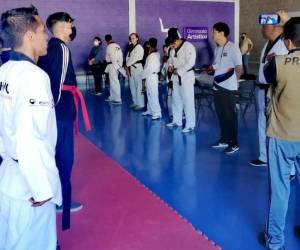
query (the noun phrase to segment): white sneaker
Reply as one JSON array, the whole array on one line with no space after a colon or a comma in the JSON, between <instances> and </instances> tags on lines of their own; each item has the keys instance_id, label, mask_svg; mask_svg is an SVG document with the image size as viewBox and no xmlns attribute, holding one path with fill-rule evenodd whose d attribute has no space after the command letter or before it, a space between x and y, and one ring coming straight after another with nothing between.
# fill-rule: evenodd
<instances>
[{"instance_id":1,"label":"white sneaker","mask_svg":"<svg viewBox=\"0 0 300 250\"><path fill-rule=\"evenodd\" d=\"M190 127L186 128L185 127L182 131L182 133L187 133L195 131L194 130L194 128Z\"/></svg>"},{"instance_id":2,"label":"white sneaker","mask_svg":"<svg viewBox=\"0 0 300 250\"><path fill-rule=\"evenodd\" d=\"M146 111L142 113L142 116L151 116L151 113L147 111Z\"/></svg>"},{"instance_id":3,"label":"white sneaker","mask_svg":"<svg viewBox=\"0 0 300 250\"><path fill-rule=\"evenodd\" d=\"M158 115L154 115L154 117L153 115L151 119L153 120L157 120L161 118L162 117Z\"/></svg>"},{"instance_id":4,"label":"white sneaker","mask_svg":"<svg viewBox=\"0 0 300 250\"><path fill-rule=\"evenodd\" d=\"M176 122L172 122L165 125L170 128L177 127L181 127L183 126L175 123Z\"/></svg>"}]
</instances>

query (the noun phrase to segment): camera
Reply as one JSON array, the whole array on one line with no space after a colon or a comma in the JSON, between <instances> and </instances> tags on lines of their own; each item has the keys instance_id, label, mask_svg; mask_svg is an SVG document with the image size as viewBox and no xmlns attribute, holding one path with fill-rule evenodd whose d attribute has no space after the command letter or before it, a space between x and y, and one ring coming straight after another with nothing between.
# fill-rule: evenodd
<instances>
[{"instance_id":1,"label":"camera","mask_svg":"<svg viewBox=\"0 0 300 250\"><path fill-rule=\"evenodd\" d=\"M274 13L268 14L264 13L266 14L260 14L259 17L259 24L262 25L276 25L280 23L280 19L279 15Z\"/></svg>"}]
</instances>

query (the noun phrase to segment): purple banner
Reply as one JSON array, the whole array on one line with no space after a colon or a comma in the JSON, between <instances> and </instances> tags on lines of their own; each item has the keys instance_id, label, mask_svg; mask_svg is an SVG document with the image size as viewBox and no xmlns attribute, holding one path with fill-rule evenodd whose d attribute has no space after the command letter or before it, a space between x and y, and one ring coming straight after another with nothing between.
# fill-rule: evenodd
<instances>
[{"instance_id":1,"label":"purple banner","mask_svg":"<svg viewBox=\"0 0 300 250\"><path fill-rule=\"evenodd\" d=\"M137 31L142 39L143 42L151 37L156 37L158 40L158 48L160 52L167 35L168 28L176 26L181 33L184 27L208 27L207 39L203 39L193 43L197 51L197 66L199 66L212 63L214 53L215 43L212 38L212 28L215 23L220 22L224 22L228 24L231 32L229 38L232 42L234 38L234 2L209 2L174 0L138 0L136 3Z\"/></svg>"},{"instance_id":2,"label":"purple banner","mask_svg":"<svg viewBox=\"0 0 300 250\"><path fill-rule=\"evenodd\" d=\"M187 40L191 42L199 42L203 40L207 40L208 38L208 27L184 27L183 30L183 37Z\"/></svg>"}]
</instances>

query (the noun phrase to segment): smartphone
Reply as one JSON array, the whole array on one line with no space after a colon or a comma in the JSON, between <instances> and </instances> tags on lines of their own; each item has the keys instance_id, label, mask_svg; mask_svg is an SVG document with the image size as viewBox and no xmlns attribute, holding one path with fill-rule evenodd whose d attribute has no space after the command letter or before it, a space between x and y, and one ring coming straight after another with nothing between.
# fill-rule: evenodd
<instances>
[{"instance_id":1,"label":"smartphone","mask_svg":"<svg viewBox=\"0 0 300 250\"><path fill-rule=\"evenodd\" d=\"M259 17L259 24L262 25L276 25L280 23L280 18L278 14L273 13L271 14L260 14Z\"/></svg>"}]
</instances>

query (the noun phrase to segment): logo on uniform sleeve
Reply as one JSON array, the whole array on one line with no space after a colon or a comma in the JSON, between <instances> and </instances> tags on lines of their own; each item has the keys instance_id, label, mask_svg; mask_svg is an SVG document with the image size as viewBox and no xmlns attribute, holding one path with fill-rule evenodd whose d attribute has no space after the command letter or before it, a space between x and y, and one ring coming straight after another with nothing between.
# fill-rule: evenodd
<instances>
[{"instance_id":1,"label":"logo on uniform sleeve","mask_svg":"<svg viewBox=\"0 0 300 250\"><path fill-rule=\"evenodd\" d=\"M227 51L226 53L225 51L223 54L223 57L227 57L228 55Z\"/></svg>"},{"instance_id":2,"label":"logo on uniform sleeve","mask_svg":"<svg viewBox=\"0 0 300 250\"><path fill-rule=\"evenodd\" d=\"M4 82L0 82L0 92L6 92L4 93L9 94L9 92L8 88L9 84Z\"/></svg>"},{"instance_id":3,"label":"logo on uniform sleeve","mask_svg":"<svg viewBox=\"0 0 300 250\"><path fill-rule=\"evenodd\" d=\"M36 101L34 100L36 99L30 99L29 102L30 104L34 105Z\"/></svg>"}]
</instances>

